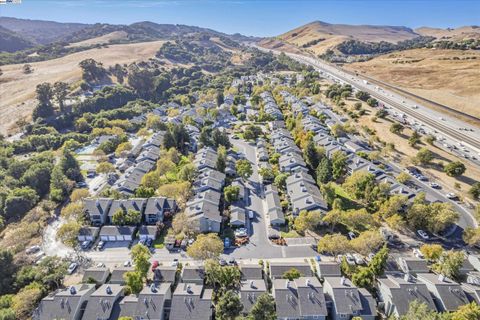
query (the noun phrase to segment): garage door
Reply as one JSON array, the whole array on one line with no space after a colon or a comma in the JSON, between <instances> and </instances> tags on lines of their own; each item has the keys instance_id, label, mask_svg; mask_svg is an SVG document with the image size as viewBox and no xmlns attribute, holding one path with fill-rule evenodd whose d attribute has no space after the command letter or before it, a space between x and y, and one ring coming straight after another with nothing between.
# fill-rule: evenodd
<instances>
[{"instance_id":1,"label":"garage door","mask_svg":"<svg viewBox=\"0 0 480 320\"><path fill-rule=\"evenodd\" d=\"M109 236L101 236L101 240L106 241L110 240L109 239Z\"/></svg>"},{"instance_id":2,"label":"garage door","mask_svg":"<svg viewBox=\"0 0 480 320\"><path fill-rule=\"evenodd\" d=\"M147 235L139 235L139 239L142 240L147 238Z\"/></svg>"},{"instance_id":3,"label":"garage door","mask_svg":"<svg viewBox=\"0 0 480 320\"><path fill-rule=\"evenodd\" d=\"M123 236L123 239L126 241L131 241L132 239L132 237L130 236Z\"/></svg>"},{"instance_id":4,"label":"garage door","mask_svg":"<svg viewBox=\"0 0 480 320\"><path fill-rule=\"evenodd\" d=\"M81 242L85 241L86 239L86 237L84 236L78 236L78 240Z\"/></svg>"},{"instance_id":5,"label":"garage door","mask_svg":"<svg viewBox=\"0 0 480 320\"><path fill-rule=\"evenodd\" d=\"M93 236L87 236L86 235L85 240L93 241Z\"/></svg>"},{"instance_id":6,"label":"garage door","mask_svg":"<svg viewBox=\"0 0 480 320\"><path fill-rule=\"evenodd\" d=\"M108 236L108 240L111 241L115 241L118 239L114 236Z\"/></svg>"}]
</instances>

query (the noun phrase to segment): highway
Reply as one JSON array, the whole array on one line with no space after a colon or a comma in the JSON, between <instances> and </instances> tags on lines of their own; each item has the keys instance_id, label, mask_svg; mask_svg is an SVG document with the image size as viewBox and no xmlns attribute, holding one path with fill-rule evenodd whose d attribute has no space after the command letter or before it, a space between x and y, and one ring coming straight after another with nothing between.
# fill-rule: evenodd
<instances>
[{"instance_id":1,"label":"highway","mask_svg":"<svg viewBox=\"0 0 480 320\"><path fill-rule=\"evenodd\" d=\"M351 85L358 90L367 92L378 100L407 115L435 129L456 142L456 146L470 147L471 154L475 154L480 158L480 129L457 119L450 118L443 114L422 106L399 95L381 88L369 82L344 71L335 66L314 58L302 55L285 52L283 52L293 59L302 63L312 66L323 73L340 82ZM265 52L272 52L279 55L279 51L267 49L253 45L258 49Z\"/></svg>"}]
</instances>

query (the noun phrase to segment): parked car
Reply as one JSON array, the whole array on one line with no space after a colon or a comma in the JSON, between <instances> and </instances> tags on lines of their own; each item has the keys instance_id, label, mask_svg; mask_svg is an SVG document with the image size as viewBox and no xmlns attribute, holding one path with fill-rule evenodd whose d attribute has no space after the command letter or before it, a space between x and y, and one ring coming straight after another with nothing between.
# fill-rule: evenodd
<instances>
[{"instance_id":1,"label":"parked car","mask_svg":"<svg viewBox=\"0 0 480 320\"><path fill-rule=\"evenodd\" d=\"M417 248L413 248L413 252L414 256L418 258L423 259L424 257L420 250Z\"/></svg>"},{"instance_id":2,"label":"parked car","mask_svg":"<svg viewBox=\"0 0 480 320\"><path fill-rule=\"evenodd\" d=\"M424 240L429 240L430 238L428 234L423 230L419 229L421 230L418 230L416 231L417 235L421 237Z\"/></svg>"},{"instance_id":3,"label":"parked car","mask_svg":"<svg viewBox=\"0 0 480 320\"><path fill-rule=\"evenodd\" d=\"M91 245L92 241L88 240L85 240L87 241L83 241L81 244L81 248L84 250L87 250Z\"/></svg>"},{"instance_id":4,"label":"parked car","mask_svg":"<svg viewBox=\"0 0 480 320\"><path fill-rule=\"evenodd\" d=\"M101 268L105 267L105 264L101 262L96 265L97 268Z\"/></svg>"},{"instance_id":5,"label":"parked car","mask_svg":"<svg viewBox=\"0 0 480 320\"><path fill-rule=\"evenodd\" d=\"M177 258L176 258L172 261L171 266L178 266L179 261L178 260Z\"/></svg>"},{"instance_id":6,"label":"parked car","mask_svg":"<svg viewBox=\"0 0 480 320\"><path fill-rule=\"evenodd\" d=\"M149 247L151 247L153 244L153 240L150 238L149 237L146 241L146 245Z\"/></svg>"},{"instance_id":7,"label":"parked car","mask_svg":"<svg viewBox=\"0 0 480 320\"><path fill-rule=\"evenodd\" d=\"M348 236L350 239L351 240L355 239L356 237L355 232L354 234L351 230L349 233L348 231Z\"/></svg>"},{"instance_id":8,"label":"parked car","mask_svg":"<svg viewBox=\"0 0 480 320\"><path fill-rule=\"evenodd\" d=\"M236 265L236 261L234 257L230 257L229 261L228 259L228 264L231 265Z\"/></svg>"},{"instance_id":9,"label":"parked car","mask_svg":"<svg viewBox=\"0 0 480 320\"><path fill-rule=\"evenodd\" d=\"M87 186L86 182L81 181L83 182L79 182L75 185L79 188L83 188L87 187Z\"/></svg>"},{"instance_id":10,"label":"parked car","mask_svg":"<svg viewBox=\"0 0 480 320\"><path fill-rule=\"evenodd\" d=\"M254 215L255 216L253 211L251 210L248 211L249 219L254 219Z\"/></svg>"},{"instance_id":11,"label":"parked car","mask_svg":"<svg viewBox=\"0 0 480 320\"><path fill-rule=\"evenodd\" d=\"M220 259L219 262L220 265L222 266L226 266L227 264L227 263L224 259Z\"/></svg>"},{"instance_id":12,"label":"parked car","mask_svg":"<svg viewBox=\"0 0 480 320\"><path fill-rule=\"evenodd\" d=\"M105 246L105 242L104 241L100 241L97 245L97 250L103 250L104 246Z\"/></svg>"},{"instance_id":13,"label":"parked car","mask_svg":"<svg viewBox=\"0 0 480 320\"><path fill-rule=\"evenodd\" d=\"M139 240L139 244L146 245L146 239L144 238Z\"/></svg>"},{"instance_id":14,"label":"parked car","mask_svg":"<svg viewBox=\"0 0 480 320\"><path fill-rule=\"evenodd\" d=\"M236 237L246 237L247 235L247 229L245 228L241 228L237 229L234 233Z\"/></svg>"},{"instance_id":15,"label":"parked car","mask_svg":"<svg viewBox=\"0 0 480 320\"><path fill-rule=\"evenodd\" d=\"M316 255L315 258L316 261L319 262L321 261L321 257L318 255Z\"/></svg>"},{"instance_id":16,"label":"parked car","mask_svg":"<svg viewBox=\"0 0 480 320\"><path fill-rule=\"evenodd\" d=\"M230 237L229 239L228 237L224 239L224 246L225 248L229 248L230 246Z\"/></svg>"},{"instance_id":17,"label":"parked car","mask_svg":"<svg viewBox=\"0 0 480 320\"><path fill-rule=\"evenodd\" d=\"M124 262L123 266L126 267L131 267L131 265L132 265L130 260L128 260Z\"/></svg>"},{"instance_id":18,"label":"parked car","mask_svg":"<svg viewBox=\"0 0 480 320\"><path fill-rule=\"evenodd\" d=\"M353 254L353 258L355 259L355 263L358 265L362 265L365 264L365 261L361 255L356 253L357 254Z\"/></svg>"},{"instance_id":19,"label":"parked car","mask_svg":"<svg viewBox=\"0 0 480 320\"><path fill-rule=\"evenodd\" d=\"M347 263L350 265L354 265L356 264L354 256L351 254L349 253L345 255Z\"/></svg>"},{"instance_id":20,"label":"parked car","mask_svg":"<svg viewBox=\"0 0 480 320\"><path fill-rule=\"evenodd\" d=\"M32 246L26 249L26 254L32 254L37 252L41 250L40 246L36 245L33 245L35 246Z\"/></svg>"},{"instance_id":21,"label":"parked car","mask_svg":"<svg viewBox=\"0 0 480 320\"><path fill-rule=\"evenodd\" d=\"M75 271L78 266L78 264L74 262L70 264L67 270L68 275L69 274L71 274Z\"/></svg>"}]
</instances>

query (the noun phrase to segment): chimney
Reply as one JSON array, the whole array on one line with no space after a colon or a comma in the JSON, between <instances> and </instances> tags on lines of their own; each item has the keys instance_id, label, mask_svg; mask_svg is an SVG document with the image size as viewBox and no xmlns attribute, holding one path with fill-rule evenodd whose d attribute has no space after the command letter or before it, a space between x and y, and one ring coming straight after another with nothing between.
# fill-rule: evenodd
<instances>
[{"instance_id":1,"label":"chimney","mask_svg":"<svg viewBox=\"0 0 480 320\"><path fill-rule=\"evenodd\" d=\"M254 288L254 282L252 279L250 282L250 288Z\"/></svg>"},{"instance_id":2,"label":"chimney","mask_svg":"<svg viewBox=\"0 0 480 320\"><path fill-rule=\"evenodd\" d=\"M408 282L410 282L411 278L409 273L405 273L404 276L404 280Z\"/></svg>"},{"instance_id":3,"label":"chimney","mask_svg":"<svg viewBox=\"0 0 480 320\"><path fill-rule=\"evenodd\" d=\"M155 284L152 283L150 287L151 292L155 293L156 292L157 292Z\"/></svg>"},{"instance_id":4,"label":"chimney","mask_svg":"<svg viewBox=\"0 0 480 320\"><path fill-rule=\"evenodd\" d=\"M438 279L439 281L444 282L445 280L445 276L443 274L439 274Z\"/></svg>"},{"instance_id":5,"label":"chimney","mask_svg":"<svg viewBox=\"0 0 480 320\"><path fill-rule=\"evenodd\" d=\"M70 289L70 294L75 295L76 293L76 288L73 286L71 286Z\"/></svg>"},{"instance_id":6,"label":"chimney","mask_svg":"<svg viewBox=\"0 0 480 320\"><path fill-rule=\"evenodd\" d=\"M307 278L306 281L306 286L310 286L310 279Z\"/></svg>"},{"instance_id":7,"label":"chimney","mask_svg":"<svg viewBox=\"0 0 480 320\"><path fill-rule=\"evenodd\" d=\"M340 283L342 286L345 285L346 279L343 275L340 280Z\"/></svg>"},{"instance_id":8,"label":"chimney","mask_svg":"<svg viewBox=\"0 0 480 320\"><path fill-rule=\"evenodd\" d=\"M113 293L111 288L112 287L108 286L106 288L106 293L110 295L111 294Z\"/></svg>"},{"instance_id":9,"label":"chimney","mask_svg":"<svg viewBox=\"0 0 480 320\"><path fill-rule=\"evenodd\" d=\"M289 288L289 280L286 280L286 284L285 282L286 288Z\"/></svg>"},{"instance_id":10,"label":"chimney","mask_svg":"<svg viewBox=\"0 0 480 320\"><path fill-rule=\"evenodd\" d=\"M191 294L192 293L192 289L190 285L187 285L186 292L187 290L187 293Z\"/></svg>"}]
</instances>

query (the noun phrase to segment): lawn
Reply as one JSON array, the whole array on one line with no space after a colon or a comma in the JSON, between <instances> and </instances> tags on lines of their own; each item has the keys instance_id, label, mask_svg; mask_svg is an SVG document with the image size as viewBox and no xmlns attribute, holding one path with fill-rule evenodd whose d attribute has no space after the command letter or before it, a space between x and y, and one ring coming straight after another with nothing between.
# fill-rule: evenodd
<instances>
[{"instance_id":1,"label":"lawn","mask_svg":"<svg viewBox=\"0 0 480 320\"><path fill-rule=\"evenodd\" d=\"M359 209L363 207L353 199L348 194L342 187L342 186L335 183L331 183L335 189L335 193L337 197L341 199L343 204L347 210L350 209Z\"/></svg>"},{"instance_id":2,"label":"lawn","mask_svg":"<svg viewBox=\"0 0 480 320\"><path fill-rule=\"evenodd\" d=\"M282 230L281 235L281 237L286 238L298 238L302 236L296 231L292 229L288 232L283 232Z\"/></svg>"},{"instance_id":3,"label":"lawn","mask_svg":"<svg viewBox=\"0 0 480 320\"><path fill-rule=\"evenodd\" d=\"M155 241L153 243L154 248L159 249L163 249L164 247L164 243L167 232L166 228L164 228L157 237Z\"/></svg>"}]
</instances>

